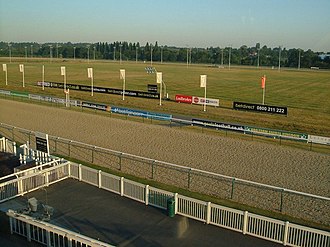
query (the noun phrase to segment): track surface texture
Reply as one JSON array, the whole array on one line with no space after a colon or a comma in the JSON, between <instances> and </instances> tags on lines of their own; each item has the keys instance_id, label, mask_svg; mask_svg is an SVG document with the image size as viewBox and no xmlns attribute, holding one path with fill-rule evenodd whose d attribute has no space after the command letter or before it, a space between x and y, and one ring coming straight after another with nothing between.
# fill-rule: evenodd
<instances>
[{"instance_id":1,"label":"track surface texture","mask_svg":"<svg viewBox=\"0 0 330 247\"><path fill-rule=\"evenodd\" d=\"M91 114L63 109L0 99L0 122L31 130L43 132L53 135L114 150L190 167L239 178L299 191L327 197L330 197L330 155L322 154L293 148L270 144L233 138L193 132L174 127L169 127L153 124L148 124L107 117L95 114Z\"/></svg>"}]
</instances>

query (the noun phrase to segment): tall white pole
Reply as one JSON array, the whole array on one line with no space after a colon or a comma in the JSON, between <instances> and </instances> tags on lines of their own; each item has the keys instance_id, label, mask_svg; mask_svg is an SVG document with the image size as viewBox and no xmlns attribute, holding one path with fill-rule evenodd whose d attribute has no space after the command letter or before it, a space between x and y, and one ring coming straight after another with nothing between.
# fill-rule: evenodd
<instances>
[{"instance_id":1,"label":"tall white pole","mask_svg":"<svg viewBox=\"0 0 330 247\"><path fill-rule=\"evenodd\" d=\"M27 63L27 47L25 45L25 59Z\"/></svg>"},{"instance_id":2,"label":"tall white pole","mask_svg":"<svg viewBox=\"0 0 330 247\"><path fill-rule=\"evenodd\" d=\"M163 84L162 77L162 72L156 72L156 80L157 84L160 84L160 95L159 93L160 101L160 107L162 104L162 82Z\"/></svg>"},{"instance_id":3,"label":"tall white pole","mask_svg":"<svg viewBox=\"0 0 330 247\"><path fill-rule=\"evenodd\" d=\"M94 92L93 88L94 86L93 77L92 75L91 82L91 96L93 96L93 90Z\"/></svg>"},{"instance_id":4,"label":"tall white pole","mask_svg":"<svg viewBox=\"0 0 330 247\"><path fill-rule=\"evenodd\" d=\"M137 64L137 59L138 51L138 47L136 45L136 62Z\"/></svg>"},{"instance_id":5,"label":"tall white pole","mask_svg":"<svg viewBox=\"0 0 330 247\"><path fill-rule=\"evenodd\" d=\"M229 68L230 70L231 62L231 47L230 45L229 52Z\"/></svg>"},{"instance_id":6,"label":"tall white pole","mask_svg":"<svg viewBox=\"0 0 330 247\"><path fill-rule=\"evenodd\" d=\"M121 52L122 44L118 45L120 46L120 64L122 64L122 57Z\"/></svg>"},{"instance_id":7,"label":"tall white pole","mask_svg":"<svg viewBox=\"0 0 330 247\"><path fill-rule=\"evenodd\" d=\"M259 68L260 62L259 58L260 60L260 47L258 50L257 63L257 68Z\"/></svg>"},{"instance_id":8,"label":"tall white pole","mask_svg":"<svg viewBox=\"0 0 330 247\"><path fill-rule=\"evenodd\" d=\"M42 65L42 90L44 90L44 82L45 74L44 65Z\"/></svg>"},{"instance_id":9,"label":"tall white pole","mask_svg":"<svg viewBox=\"0 0 330 247\"><path fill-rule=\"evenodd\" d=\"M123 81L123 100L125 100L125 92L126 80L124 76Z\"/></svg>"},{"instance_id":10,"label":"tall white pole","mask_svg":"<svg viewBox=\"0 0 330 247\"><path fill-rule=\"evenodd\" d=\"M153 49L152 48L152 44L150 44L151 54L151 61L150 59L151 63L151 67L152 65L152 55Z\"/></svg>"},{"instance_id":11,"label":"tall white pole","mask_svg":"<svg viewBox=\"0 0 330 247\"><path fill-rule=\"evenodd\" d=\"M205 83L205 87L204 98L204 113L206 110L206 96L207 88L206 90L206 85Z\"/></svg>"},{"instance_id":12,"label":"tall white pole","mask_svg":"<svg viewBox=\"0 0 330 247\"><path fill-rule=\"evenodd\" d=\"M11 45L12 44L8 43L9 51L10 63L12 62L11 53Z\"/></svg>"},{"instance_id":13,"label":"tall white pole","mask_svg":"<svg viewBox=\"0 0 330 247\"><path fill-rule=\"evenodd\" d=\"M29 45L31 46L31 59L33 56L33 45Z\"/></svg>"},{"instance_id":14,"label":"tall white pole","mask_svg":"<svg viewBox=\"0 0 330 247\"><path fill-rule=\"evenodd\" d=\"M162 84L163 84L161 81L160 86L160 95L159 93L160 101L160 107L162 104Z\"/></svg>"},{"instance_id":15,"label":"tall white pole","mask_svg":"<svg viewBox=\"0 0 330 247\"><path fill-rule=\"evenodd\" d=\"M161 65L163 62L163 47L161 47Z\"/></svg>"},{"instance_id":16,"label":"tall white pole","mask_svg":"<svg viewBox=\"0 0 330 247\"><path fill-rule=\"evenodd\" d=\"M300 70L300 63L301 55L301 51L299 48L299 52L298 63L298 70Z\"/></svg>"},{"instance_id":17,"label":"tall white pole","mask_svg":"<svg viewBox=\"0 0 330 247\"><path fill-rule=\"evenodd\" d=\"M5 74L6 82L6 87L8 84L8 79L7 70L6 68Z\"/></svg>"},{"instance_id":18,"label":"tall white pole","mask_svg":"<svg viewBox=\"0 0 330 247\"><path fill-rule=\"evenodd\" d=\"M278 70L280 70L281 64L281 46L279 46L279 59L278 66Z\"/></svg>"},{"instance_id":19,"label":"tall white pole","mask_svg":"<svg viewBox=\"0 0 330 247\"><path fill-rule=\"evenodd\" d=\"M264 105L265 101L265 95L266 81L266 76L264 75L262 79L263 80L264 80L262 83L263 94L262 105Z\"/></svg>"},{"instance_id":20,"label":"tall white pole","mask_svg":"<svg viewBox=\"0 0 330 247\"><path fill-rule=\"evenodd\" d=\"M23 86L24 88L25 86L25 77L24 72L25 68L23 66L23 73L22 71L23 78L23 82L22 80Z\"/></svg>"},{"instance_id":21,"label":"tall white pole","mask_svg":"<svg viewBox=\"0 0 330 247\"><path fill-rule=\"evenodd\" d=\"M74 61L75 59L75 53L76 47L72 47L74 48L74 55L73 53L74 57Z\"/></svg>"}]
</instances>

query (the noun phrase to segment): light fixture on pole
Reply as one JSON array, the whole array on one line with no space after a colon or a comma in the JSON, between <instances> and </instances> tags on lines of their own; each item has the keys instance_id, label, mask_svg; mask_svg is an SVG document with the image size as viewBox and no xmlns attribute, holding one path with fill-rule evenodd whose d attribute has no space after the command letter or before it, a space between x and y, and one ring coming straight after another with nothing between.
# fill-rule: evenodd
<instances>
[{"instance_id":1,"label":"light fixture on pole","mask_svg":"<svg viewBox=\"0 0 330 247\"><path fill-rule=\"evenodd\" d=\"M8 85L8 81L7 70L7 64L4 64L2 65L3 69L4 73L5 71L5 79L6 85Z\"/></svg>"},{"instance_id":2,"label":"light fixture on pole","mask_svg":"<svg viewBox=\"0 0 330 247\"><path fill-rule=\"evenodd\" d=\"M64 78L64 91L66 94L66 67L65 66L61 66L61 74Z\"/></svg>"},{"instance_id":3,"label":"light fixture on pole","mask_svg":"<svg viewBox=\"0 0 330 247\"><path fill-rule=\"evenodd\" d=\"M92 79L91 80L91 96L93 96L93 90L94 92L93 87L94 87L93 76L93 68L88 68L87 70L88 74L88 78Z\"/></svg>"},{"instance_id":4,"label":"light fixture on pole","mask_svg":"<svg viewBox=\"0 0 330 247\"><path fill-rule=\"evenodd\" d=\"M120 79L124 80L123 81L123 87L122 100L125 100L125 89L126 85L125 76L125 69L120 69Z\"/></svg>"},{"instance_id":5,"label":"light fixture on pole","mask_svg":"<svg viewBox=\"0 0 330 247\"><path fill-rule=\"evenodd\" d=\"M22 86L25 87L25 83L24 72L24 64L19 64L19 69L22 74Z\"/></svg>"},{"instance_id":6,"label":"light fixture on pole","mask_svg":"<svg viewBox=\"0 0 330 247\"><path fill-rule=\"evenodd\" d=\"M74 61L76 57L75 54L76 47L73 47L74 51L73 53L74 57Z\"/></svg>"},{"instance_id":7,"label":"light fixture on pole","mask_svg":"<svg viewBox=\"0 0 330 247\"><path fill-rule=\"evenodd\" d=\"M162 72L157 72L156 75L156 80L157 84L160 84L160 95L159 93L160 101L160 107L162 104Z\"/></svg>"},{"instance_id":8,"label":"light fixture on pole","mask_svg":"<svg viewBox=\"0 0 330 247\"><path fill-rule=\"evenodd\" d=\"M200 75L200 87L204 88L204 113L206 110L206 90L207 92L206 88L207 80L207 75Z\"/></svg>"}]
</instances>

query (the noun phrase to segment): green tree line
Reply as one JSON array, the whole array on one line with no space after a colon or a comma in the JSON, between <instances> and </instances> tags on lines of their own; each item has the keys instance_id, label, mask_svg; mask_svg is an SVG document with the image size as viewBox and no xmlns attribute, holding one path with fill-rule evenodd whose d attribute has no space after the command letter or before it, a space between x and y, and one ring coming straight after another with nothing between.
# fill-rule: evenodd
<instances>
[{"instance_id":1,"label":"green tree line","mask_svg":"<svg viewBox=\"0 0 330 247\"><path fill-rule=\"evenodd\" d=\"M143 47L140 43L122 42L116 42L110 43L106 42L88 43L47 43L41 44L28 42L14 43L0 42L0 57L37 57L67 59L93 59L141 61L150 61L151 59L155 62L178 62L207 64L220 66L229 64L234 65L259 66L277 66L295 68L304 68L317 67L326 69L330 69L330 53L324 54L310 50L304 50L296 48L288 49L281 47L270 48L265 45L261 47L259 42L253 47L249 47L243 44L240 48L228 47L217 47L199 48L181 47L159 46L157 42L153 43L146 43Z\"/></svg>"}]
</instances>

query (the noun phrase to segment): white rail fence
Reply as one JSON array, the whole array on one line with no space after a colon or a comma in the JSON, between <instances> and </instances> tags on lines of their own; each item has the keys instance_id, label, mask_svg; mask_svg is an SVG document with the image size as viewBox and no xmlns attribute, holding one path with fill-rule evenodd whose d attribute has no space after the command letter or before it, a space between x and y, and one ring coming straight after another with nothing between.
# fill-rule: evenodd
<instances>
[{"instance_id":1,"label":"white rail fence","mask_svg":"<svg viewBox=\"0 0 330 247\"><path fill-rule=\"evenodd\" d=\"M175 203L175 214L184 216L210 224L243 233L249 235L290 246L313 247L329 247L330 243L330 233L328 232L302 226L254 214L244 211L233 209L191 198L159 189L104 172L67 161L63 161L56 165L45 166L31 174L19 177L17 173L17 178L0 183L0 202L5 201L70 177L92 185L118 194L143 203L165 209L167 208L167 200L174 197ZM41 241L39 237L31 237L28 232L34 227L38 227L38 236L41 234L55 234L52 238L62 242L64 234L49 230L50 224L45 229L40 225L25 221L15 216L19 222L26 222L24 223L16 223L14 232L36 241ZM25 225L25 230L19 230L19 224ZM43 243L45 243L45 238L41 238ZM28 230L27 223L30 227ZM7 179L1 179L3 181Z\"/></svg>"},{"instance_id":2,"label":"white rail fence","mask_svg":"<svg viewBox=\"0 0 330 247\"><path fill-rule=\"evenodd\" d=\"M330 198L323 196L292 190L237 178L165 162L116 151L83 143L53 136L49 136L49 143L51 152L76 159L95 164L136 176L153 180L158 182L176 186L207 195L215 195L220 198L228 199L233 201L267 210L278 211L290 216L324 224L330 224L330 214L328 214L330 206ZM22 143L28 142L33 148L34 144L34 131L27 130L2 123L0 123L0 133L7 137ZM91 184L96 183L96 174ZM84 176L91 176L86 171ZM306 214L307 210L311 213Z\"/></svg>"},{"instance_id":3,"label":"white rail fence","mask_svg":"<svg viewBox=\"0 0 330 247\"><path fill-rule=\"evenodd\" d=\"M44 222L35 219L25 215L18 214L10 209L7 213L9 217L10 225L10 230L12 234L15 233L22 236L26 237L29 242L34 241L43 244L47 246L58 247L65 247L63 246L71 247L75 246L98 247L111 247L112 245L99 241L66 229Z\"/></svg>"},{"instance_id":4,"label":"white rail fence","mask_svg":"<svg viewBox=\"0 0 330 247\"><path fill-rule=\"evenodd\" d=\"M50 163L39 166L34 167L30 169L19 172L0 178L0 203L6 201L33 191L43 187L60 181L69 177L70 162L61 160L60 160L50 162Z\"/></svg>"},{"instance_id":5,"label":"white rail fence","mask_svg":"<svg viewBox=\"0 0 330 247\"><path fill-rule=\"evenodd\" d=\"M165 209L167 208L167 199L171 198L175 198L175 213L187 217L200 221L246 234L285 245L290 246L315 247L329 247L330 243L330 233L328 232L302 226L258 215L244 211L234 209L195 199L155 188L120 177L73 163L71 163L71 177L98 187L118 194L143 203Z\"/></svg>"}]
</instances>

